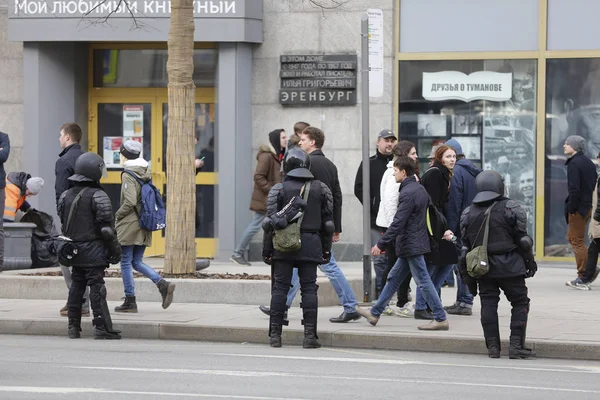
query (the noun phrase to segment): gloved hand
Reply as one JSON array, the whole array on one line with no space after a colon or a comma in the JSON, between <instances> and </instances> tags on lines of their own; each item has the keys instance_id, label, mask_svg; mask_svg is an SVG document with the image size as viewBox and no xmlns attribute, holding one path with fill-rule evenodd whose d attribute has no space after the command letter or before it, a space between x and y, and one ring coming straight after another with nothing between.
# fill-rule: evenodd
<instances>
[{"instance_id":1,"label":"gloved hand","mask_svg":"<svg viewBox=\"0 0 600 400\"><path fill-rule=\"evenodd\" d=\"M263 250L262 254L263 262L268 265L272 265L273 261L272 259L273 253L272 251L264 250Z\"/></svg>"},{"instance_id":2,"label":"gloved hand","mask_svg":"<svg viewBox=\"0 0 600 400\"><path fill-rule=\"evenodd\" d=\"M526 264L526 273L525 278L529 278L533 277L536 273L538 269L537 263L534 261L530 261L530 262Z\"/></svg>"},{"instance_id":3,"label":"gloved hand","mask_svg":"<svg viewBox=\"0 0 600 400\"><path fill-rule=\"evenodd\" d=\"M321 263L324 264L328 264L330 262L331 258L331 252L329 251L324 251L322 255L323 262Z\"/></svg>"},{"instance_id":4,"label":"gloved hand","mask_svg":"<svg viewBox=\"0 0 600 400\"><path fill-rule=\"evenodd\" d=\"M120 247L117 248L119 249L109 254L108 261L111 264L116 264L120 263L122 256L122 252Z\"/></svg>"}]
</instances>

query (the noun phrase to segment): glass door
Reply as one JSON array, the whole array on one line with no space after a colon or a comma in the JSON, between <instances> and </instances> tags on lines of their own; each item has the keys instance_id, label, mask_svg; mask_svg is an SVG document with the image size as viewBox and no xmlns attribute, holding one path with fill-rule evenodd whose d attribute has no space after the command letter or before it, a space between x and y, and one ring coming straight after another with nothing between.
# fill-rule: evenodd
<instances>
[{"instance_id":1,"label":"glass door","mask_svg":"<svg viewBox=\"0 0 600 400\"><path fill-rule=\"evenodd\" d=\"M196 252L198 257L214 258L216 248L215 230L216 226L215 211L215 191L217 180L215 153L215 118L214 97L197 95L195 109L195 159L201 161L201 168L197 169L195 181L196 185L196 207L195 224ZM165 97L160 99L160 104L162 127L162 151L161 158L162 162L161 169L166 172L166 151L168 143L168 101ZM165 172L164 179L164 191L168 192L168 177ZM160 240L164 240L164 233Z\"/></svg>"}]
</instances>

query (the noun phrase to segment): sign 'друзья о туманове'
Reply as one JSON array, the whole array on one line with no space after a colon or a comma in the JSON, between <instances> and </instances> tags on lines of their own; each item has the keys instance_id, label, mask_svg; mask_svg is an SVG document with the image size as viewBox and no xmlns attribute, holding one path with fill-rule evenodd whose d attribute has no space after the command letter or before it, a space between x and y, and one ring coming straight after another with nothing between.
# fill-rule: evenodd
<instances>
[{"instance_id":1,"label":"sign '\u0434\u0440\u0443\u0437\u044c\u044f \u043e \u0442\u0443\u043c\u0430\u043d\u043e\u0432\u0435'","mask_svg":"<svg viewBox=\"0 0 600 400\"><path fill-rule=\"evenodd\" d=\"M474 72L468 75L458 71L443 71L432 73L423 73L423 78L422 95L424 99L432 101L440 101L454 99L461 100L467 102L475 100L485 100L498 102L511 100L512 96L512 73L502 73L487 71L482 71Z\"/></svg>"},{"instance_id":2,"label":"sign '\u0434\u0440\u0443\u0437\u044c\u044f \u043e \u0442\u0443\u043c\u0430\u043d\u043e\u0432\u0435'","mask_svg":"<svg viewBox=\"0 0 600 400\"><path fill-rule=\"evenodd\" d=\"M280 77L281 85L279 98L282 105L307 105L332 106L353 105L357 103L356 95L357 79L356 71L357 67L357 56L350 54L338 54L336 55L284 55L280 57Z\"/></svg>"}]
</instances>

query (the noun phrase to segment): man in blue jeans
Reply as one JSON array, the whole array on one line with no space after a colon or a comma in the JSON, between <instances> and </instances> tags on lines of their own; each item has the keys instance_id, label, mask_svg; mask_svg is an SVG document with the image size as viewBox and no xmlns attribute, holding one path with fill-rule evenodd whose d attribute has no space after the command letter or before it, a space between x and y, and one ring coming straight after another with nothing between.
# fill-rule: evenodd
<instances>
[{"instance_id":1,"label":"man in blue jeans","mask_svg":"<svg viewBox=\"0 0 600 400\"><path fill-rule=\"evenodd\" d=\"M402 281L407 278L409 270L427 302L431 306L435 319L428 325L419 326L418 330L449 330L449 325L441 301L427 269L424 256L431 251L426 219L427 208L430 201L429 195L423 186L415 180L416 164L410 157L401 156L394 163L394 174L396 181L401 184L398 206L393 222L379 241L372 249L372 255L378 255L394 241L398 260L388 275L388 279L376 303L370 310L356 307L356 311L367 319L374 327L391 299L398 290ZM446 231L444 239L449 240L452 235L451 231Z\"/></svg>"},{"instance_id":2,"label":"man in blue jeans","mask_svg":"<svg viewBox=\"0 0 600 400\"><path fill-rule=\"evenodd\" d=\"M326 158L321 150L324 144L325 138L325 133L321 129L311 126L307 126L300 135L299 146L310 155L311 171L315 179L325 183L331 191L333 196L333 216L335 227L335 232L333 236L333 242L339 242L341 234L341 218L342 194L339 182L337 167L330 160ZM332 250L330 262L318 267L329 279L344 308L343 312L338 317L330 318L330 322L337 323L344 323L360 319L360 315L355 310L358 303L346 278L336 262ZM292 287L288 293L287 306L290 306L299 288L297 271L295 268L292 280ZM270 308L260 305L260 310L270 316Z\"/></svg>"}]
</instances>

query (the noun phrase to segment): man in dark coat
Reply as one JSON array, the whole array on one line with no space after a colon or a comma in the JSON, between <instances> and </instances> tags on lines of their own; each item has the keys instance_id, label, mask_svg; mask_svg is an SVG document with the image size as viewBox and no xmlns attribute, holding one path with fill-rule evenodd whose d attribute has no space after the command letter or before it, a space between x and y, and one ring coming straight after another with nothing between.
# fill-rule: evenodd
<instances>
[{"instance_id":1,"label":"man in dark coat","mask_svg":"<svg viewBox=\"0 0 600 400\"><path fill-rule=\"evenodd\" d=\"M369 167L370 184L369 193L369 198L371 221L371 246L375 245L380 238L384 230L376 224L377 217L381 200L380 188L382 179L388 164L393 158L392 151L397 139L393 132L388 129L384 129L378 134L376 154L370 158ZM387 266L387 258L385 254L373 258L373 262L376 278L376 284L377 294L381 291L383 284L382 279ZM354 193L358 200L363 204L363 165L361 160L356 176L354 186Z\"/></svg>"},{"instance_id":2,"label":"man in dark coat","mask_svg":"<svg viewBox=\"0 0 600 400\"><path fill-rule=\"evenodd\" d=\"M10 142L9 137L6 133L0 132L0 203L1 213L0 215L4 215L5 199L6 173L4 168L4 164L8 159L10 152ZM4 257L4 234L3 221L0 221L0 273L3 269Z\"/></svg>"},{"instance_id":3,"label":"man in dark coat","mask_svg":"<svg viewBox=\"0 0 600 400\"><path fill-rule=\"evenodd\" d=\"M62 233L74 242L78 251L69 262L72 267L72 284L69 292L68 307L68 333L70 338L80 338L83 297L86 287L90 286L90 299L93 312L94 338L99 339L121 339L120 331L114 330L106 299L106 289L104 279L104 272L110 265L120 262L121 252L114 225L114 219L111 201L99 182L102 176L106 174L106 167L102 157L94 153L84 153L76 160L74 174L69 178L76 186L64 192L59 199L57 209L62 225Z\"/></svg>"},{"instance_id":4,"label":"man in dark coat","mask_svg":"<svg viewBox=\"0 0 600 400\"><path fill-rule=\"evenodd\" d=\"M524 278L533 277L537 269L533 254L533 241L526 233L527 215L516 201L504 197L505 190L502 176L494 171L488 170L480 173L476 179L477 194L473 200L473 204L462 213L460 224L462 245L459 265L463 280L473 295L477 295L478 286L481 299L481 321L489 356L493 358L500 358L500 339L498 319L498 306L501 289L512 305L510 344L509 354L510 358L529 358L536 355L531 350L524 347L530 300ZM468 274L466 256L469 251L483 244L486 218L489 218L489 233L487 245L487 264L489 271L477 280Z\"/></svg>"},{"instance_id":5,"label":"man in dark coat","mask_svg":"<svg viewBox=\"0 0 600 400\"><path fill-rule=\"evenodd\" d=\"M427 325L419 326L418 330L449 330L449 324L439 296L427 268L424 255L430 253L431 249L426 219L427 208L430 203L430 199L426 189L415 180L416 164L410 157L402 156L397 159L394 164L394 174L397 182L401 183L398 207L394 220L385 233L372 250L372 255L377 255L391 243L395 241L398 260L388 275L388 279L376 303L370 310L356 307L357 312L366 318L371 325L375 326L383 312L403 281L410 271L418 286L422 289L424 297L432 309L434 316L434 321ZM447 231L444 235L445 240L450 240L451 232Z\"/></svg>"},{"instance_id":6,"label":"man in dark coat","mask_svg":"<svg viewBox=\"0 0 600 400\"><path fill-rule=\"evenodd\" d=\"M79 143L82 138L82 128L76 123L64 123L60 130L59 142L62 150L55 165L55 195L57 206L60 197L62 193L74 186L73 182L68 179L74 174L76 159L83 153ZM70 289L72 283L71 270L69 267L61 265L62 274L68 289ZM86 289L84 296L84 303L82 313L85 316L89 316L89 289ZM61 316L67 316L68 306L66 304L60 311Z\"/></svg>"},{"instance_id":7,"label":"man in dark coat","mask_svg":"<svg viewBox=\"0 0 600 400\"><path fill-rule=\"evenodd\" d=\"M592 210L592 198L597 176L596 168L592 161L584 154L586 143L584 137L574 135L567 138L563 147L565 156L569 157L566 162L567 168L568 196L565 202L565 216L568 224L567 239L573 248L575 254L578 278L582 277L585 271L585 267L587 260L587 249L585 245L585 233L587 224L590 219Z\"/></svg>"},{"instance_id":8,"label":"man in dark coat","mask_svg":"<svg viewBox=\"0 0 600 400\"><path fill-rule=\"evenodd\" d=\"M454 167L449 190L448 200L446 204L445 213L449 229L460 239L460 229L459 225L462 212L471 205L472 201L476 194L475 180L481 169L477 168L470 160L466 159L461 146L457 140L451 139L445 143L456 151L457 157L457 161ZM472 315L473 297L468 288L462 281L458 268L455 265L457 291L456 300L454 304L448 307L444 307L448 314L463 315Z\"/></svg>"},{"instance_id":9,"label":"man in dark coat","mask_svg":"<svg viewBox=\"0 0 600 400\"><path fill-rule=\"evenodd\" d=\"M263 259L268 264L273 264L274 277L270 311L270 343L272 347L281 347L282 326L287 324L284 317L287 310L286 303L294 268L298 270L302 295L303 322L304 328L304 348L318 348L317 321L318 300L317 295L317 266L328 262L331 255L332 236L334 228L332 221L332 196L328 187L314 178L310 171L311 161L307 153L297 147L288 151L284 162L285 180L273 186L269 192L267 203L267 213L274 218L291 200L299 196L307 201L301 222L295 221L289 223L300 223L301 246L298 250L286 251L274 246L273 237L277 235L277 227L272 225L270 218L265 220L265 232L263 252Z\"/></svg>"}]
</instances>

